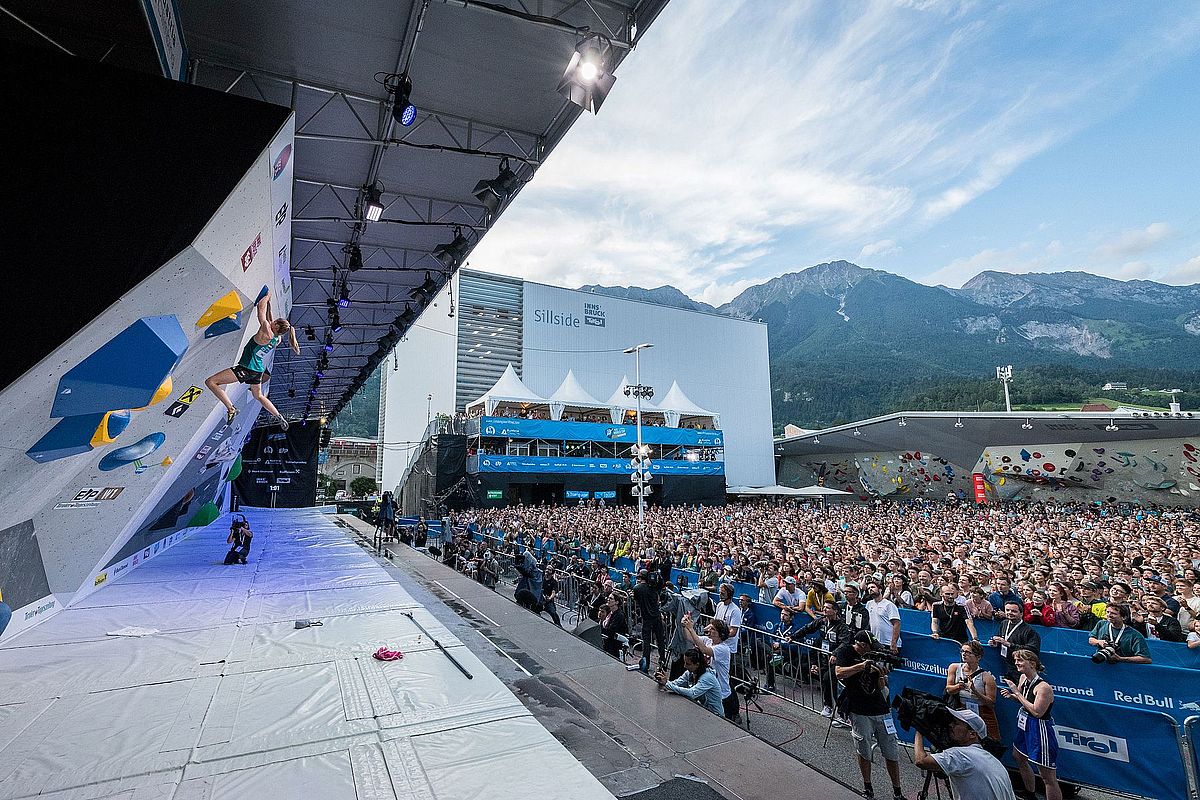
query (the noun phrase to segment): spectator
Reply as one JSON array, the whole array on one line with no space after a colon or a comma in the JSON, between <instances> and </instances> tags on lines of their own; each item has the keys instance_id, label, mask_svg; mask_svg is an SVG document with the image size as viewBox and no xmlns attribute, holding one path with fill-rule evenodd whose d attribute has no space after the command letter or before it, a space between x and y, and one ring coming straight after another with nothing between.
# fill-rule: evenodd
<instances>
[{"instance_id":1,"label":"spectator","mask_svg":"<svg viewBox=\"0 0 1200 800\"><path fill-rule=\"evenodd\" d=\"M853 632L861 630L870 631L871 627L870 618L870 613L860 598L860 588L858 584L853 582L848 582L844 589L845 605L843 617Z\"/></svg>"},{"instance_id":2,"label":"spectator","mask_svg":"<svg viewBox=\"0 0 1200 800\"><path fill-rule=\"evenodd\" d=\"M639 571L636 585L633 591L634 597L642 623L642 656L639 664L642 672L649 673L651 647L656 645L658 649L659 667L664 667L666 656L666 642L662 619L662 611L659 600L659 590L650 584L651 573L644 569Z\"/></svg>"},{"instance_id":3,"label":"spectator","mask_svg":"<svg viewBox=\"0 0 1200 800\"><path fill-rule=\"evenodd\" d=\"M1018 673L1015 661L1015 651L1020 648L1029 650L1036 654L1040 654L1041 639L1039 634L1024 620L1023 603L1016 600L1008 600L1004 607L1005 619L1001 624L998 633L989 640L989 644L999 648L1000 657L1008 663L1008 669L1003 677L1008 678L1015 677Z\"/></svg>"},{"instance_id":4,"label":"spectator","mask_svg":"<svg viewBox=\"0 0 1200 800\"><path fill-rule=\"evenodd\" d=\"M971 590L965 605L966 610L972 619L992 620L995 615L995 610L987 599L987 594L982 587L974 586Z\"/></svg>"},{"instance_id":5,"label":"spectator","mask_svg":"<svg viewBox=\"0 0 1200 800\"><path fill-rule=\"evenodd\" d=\"M813 621L796 631L793 638L800 639L817 632L821 656L816 656L816 663L811 665L811 676L819 679L821 686L824 704L822 715L828 718L834 716L835 697L837 690L837 680L833 672L833 654L841 645L849 643L854 633L842 618L840 609L835 601L829 600L824 604L822 619ZM840 715L833 720L834 727L849 727L849 722Z\"/></svg>"},{"instance_id":6,"label":"spectator","mask_svg":"<svg viewBox=\"0 0 1200 800\"><path fill-rule=\"evenodd\" d=\"M773 600L773 605L781 609L796 609L801 605L803 597L797 589L795 577L789 575L784 580L784 586L776 594Z\"/></svg>"},{"instance_id":7,"label":"spectator","mask_svg":"<svg viewBox=\"0 0 1200 800\"><path fill-rule=\"evenodd\" d=\"M1006 603L1011 601L1019 603L1023 606L1024 601L1022 597L1012 590L1012 584L1011 580L1007 575L999 574L995 580L996 589L988 598L995 612L1003 612Z\"/></svg>"},{"instance_id":8,"label":"spectator","mask_svg":"<svg viewBox=\"0 0 1200 800\"><path fill-rule=\"evenodd\" d=\"M714 671L708 667L705 656L697 649L691 648L684 652L682 656L684 671L677 679L668 682L666 673L660 670L655 677L665 689L694 700L710 711L719 715L723 715L723 706L720 694L721 689Z\"/></svg>"},{"instance_id":9,"label":"spectator","mask_svg":"<svg viewBox=\"0 0 1200 800\"><path fill-rule=\"evenodd\" d=\"M925 750L922 735L918 730L914 737L914 762L919 768L938 772L949 777L953 795L959 798L974 800L1015 800L1015 794L1006 768L999 760L981 746L982 740L990 735L980 716L968 710L951 710L955 720L949 729L954 745L938 753L930 754Z\"/></svg>"},{"instance_id":10,"label":"spectator","mask_svg":"<svg viewBox=\"0 0 1200 800\"><path fill-rule=\"evenodd\" d=\"M1039 625L1049 627L1054 627L1056 623L1054 611L1047 601L1047 594L1041 590L1032 591L1030 600L1024 601L1023 616L1026 622L1032 625Z\"/></svg>"},{"instance_id":11,"label":"spectator","mask_svg":"<svg viewBox=\"0 0 1200 800\"><path fill-rule=\"evenodd\" d=\"M904 575L897 573L891 577L886 590L883 594L883 598L891 602L898 608L915 608L914 594L907 588L907 579ZM920 588L927 591L927 587Z\"/></svg>"},{"instance_id":12,"label":"spectator","mask_svg":"<svg viewBox=\"0 0 1200 800\"><path fill-rule=\"evenodd\" d=\"M937 640L943 636L961 643L979 638L974 623L963 606L957 603L955 587L946 584L941 591L941 601L933 604L931 611L931 637Z\"/></svg>"},{"instance_id":13,"label":"spectator","mask_svg":"<svg viewBox=\"0 0 1200 800\"><path fill-rule=\"evenodd\" d=\"M835 653L835 677L845 685L844 695L846 708L852 720L858 760L866 797L874 798L871 769L873 747L878 747L893 787L894 798L904 800L899 773L899 749L892 720L886 671L863 656L872 649L872 636L864 631L853 634L851 641L840 646Z\"/></svg>"},{"instance_id":14,"label":"spectator","mask_svg":"<svg viewBox=\"0 0 1200 800\"><path fill-rule=\"evenodd\" d=\"M1127 605L1110 604L1106 611L1106 619L1098 623L1092 631L1088 641L1093 646L1099 648L1098 655L1103 654L1106 663L1152 663L1144 637L1129 624L1131 617L1131 610Z\"/></svg>"},{"instance_id":15,"label":"spectator","mask_svg":"<svg viewBox=\"0 0 1200 800\"><path fill-rule=\"evenodd\" d=\"M600 621L602 632L603 650L613 656L619 659L628 640L629 627L626 615L621 609L621 604L616 594L609 594L605 602L603 615Z\"/></svg>"},{"instance_id":16,"label":"spectator","mask_svg":"<svg viewBox=\"0 0 1200 800\"><path fill-rule=\"evenodd\" d=\"M1036 800L1036 784L1031 764L1036 764L1044 785L1046 800L1061 800L1062 792L1056 777L1056 765L1058 746L1052 716L1054 697L1053 688L1038 673L1043 669L1037 652L1018 647L1013 653L1019 678L1016 682L1005 678L1006 688L1000 691L1003 697L1019 704L1016 733L1012 749L1024 785L1023 800Z\"/></svg>"},{"instance_id":17,"label":"spectator","mask_svg":"<svg viewBox=\"0 0 1200 800\"><path fill-rule=\"evenodd\" d=\"M726 623L729 630L729 635L728 639L731 653L736 654L739 648L740 630L743 621L741 607L733 600L734 590L732 584L722 584L719 591L720 602L715 606L714 617Z\"/></svg>"},{"instance_id":18,"label":"spectator","mask_svg":"<svg viewBox=\"0 0 1200 800\"><path fill-rule=\"evenodd\" d=\"M898 609L895 604L881 596L880 586L877 581L871 580L866 585L868 599L865 605L870 615L872 633L879 642L890 649L893 654L898 653L901 643L901 622Z\"/></svg>"},{"instance_id":19,"label":"spectator","mask_svg":"<svg viewBox=\"0 0 1200 800\"><path fill-rule=\"evenodd\" d=\"M1146 596L1142 602L1144 612L1135 616L1134 628L1148 638L1171 642L1184 642L1186 638L1176 616L1172 615L1163 600L1156 596Z\"/></svg>"},{"instance_id":20,"label":"spectator","mask_svg":"<svg viewBox=\"0 0 1200 800\"><path fill-rule=\"evenodd\" d=\"M1185 578L1178 578L1175 582L1175 599L1180 605L1180 610L1177 617L1182 626L1186 631L1192 621L1200 618L1200 597L1196 596L1193 584Z\"/></svg>"},{"instance_id":21,"label":"spectator","mask_svg":"<svg viewBox=\"0 0 1200 800\"><path fill-rule=\"evenodd\" d=\"M997 685L994 675L980 665L984 650L978 640L964 643L960 649L962 661L950 665L947 671L946 693L951 699L952 707L965 709L976 713L985 721L987 728L987 736L994 739L999 739L999 727L994 708L997 694Z\"/></svg>"},{"instance_id":22,"label":"spectator","mask_svg":"<svg viewBox=\"0 0 1200 800\"><path fill-rule=\"evenodd\" d=\"M1050 585L1047 589L1051 608L1054 615L1054 624L1059 627L1074 628L1079 627L1080 612L1064 583L1057 582Z\"/></svg>"}]
</instances>

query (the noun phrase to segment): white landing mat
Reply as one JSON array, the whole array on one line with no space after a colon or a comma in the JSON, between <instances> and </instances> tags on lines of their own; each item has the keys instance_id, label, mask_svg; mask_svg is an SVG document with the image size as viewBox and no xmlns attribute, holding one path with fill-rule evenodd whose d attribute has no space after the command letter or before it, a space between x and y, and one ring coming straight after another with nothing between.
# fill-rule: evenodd
<instances>
[{"instance_id":1,"label":"white landing mat","mask_svg":"<svg viewBox=\"0 0 1200 800\"><path fill-rule=\"evenodd\" d=\"M55 800L201 800L305 797L335 800L522 800L534 797L611 800L612 795L543 728L502 682L325 515L313 510L249 511L255 537L249 565L223 566L227 517L204 530L0 647L0 800L37 797ZM469 681L429 639L434 636L475 676ZM370 656L381 645L406 655L398 662L379 662ZM130 626L158 631L142 638L109 635ZM296 629L298 618L322 624Z\"/></svg>"}]
</instances>

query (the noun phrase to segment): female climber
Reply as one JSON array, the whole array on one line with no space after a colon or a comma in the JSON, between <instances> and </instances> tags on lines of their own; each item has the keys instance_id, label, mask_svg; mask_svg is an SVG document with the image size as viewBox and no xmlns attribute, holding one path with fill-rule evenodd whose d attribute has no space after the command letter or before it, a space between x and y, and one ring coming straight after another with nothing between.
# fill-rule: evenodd
<instances>
[{"instance_id":1,"label":"female climber","mask_svg":"<svg viewBox=\"0 0 1200 800\"><path fill-rule=\"evenodd\" d=\"M301 352L294 330L288 320L282 318L271 321L270 302L270 290L258 302L256 308L260 328L245 346L237 364L231 368L225 369L205 379L206 385L214 395L227 409L226 422L231 423L239 412L222 387L235 382L247 384L253 397L275 418L285 431L289 425L261 389L261 384L270 378L270 373L265 364L266 355L280 343L285 333L290 339L289 345L297 355Z\"/></svg>"}]
</instances>

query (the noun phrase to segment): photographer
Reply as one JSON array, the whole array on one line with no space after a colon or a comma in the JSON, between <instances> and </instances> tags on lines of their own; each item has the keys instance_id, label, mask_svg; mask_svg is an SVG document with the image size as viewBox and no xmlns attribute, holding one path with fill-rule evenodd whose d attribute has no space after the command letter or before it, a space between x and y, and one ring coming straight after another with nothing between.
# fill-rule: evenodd
<instances>
[{"instance_id":1,"label":"photographer","mask_svg":"<svg viewBox=\"0 0 1200 800\"><path fill-rule=\"evenodd\" d=\"M539 614L544 613L548 614L556 626L563 628L557 609L555 601L559 588L559 583L553 566L547 564L542 584L542 593Z\"/></svg>"},{"instance_id":2,"label":"photographer","mask_svg":"<svg viewBox=\"0 0 1200 800\"><path fill-rule=\"evenodd\" d=\"M817 631L820 642L821 654L810 668L810 674L820 680L824 705L822 716L833 717L837 681L833 673L831 654L842 645L850 642L853 632L842 619L840 609L834 600L828 600L824 603L822 619L810 623L801 628L793 634L792 639L801 639ZM835 727L848 727L847 722L838 717L833 722Z\"/></svg>"},{"instance_id":3,"label":"photographer","mask_svg":"<svg viewBox=\"0 0 1200 800\"><path fill-rule=\"evenodd\" d=\"M636 584L633 591L635 602L641 619L642 655L639 666L643 673L649 673L651 644L657 645L660 667L665 664L666 643L662 620L662 612L659 600L659 588L652 584L652 580L656 575L646 568L638 572Z\"/></svg>"},{"instance_id":4,"label":"photographer","mask_svg":"<svg viewBox=\"0 0 1200 800\"><path fill-rule=\"evenodd\" d=\"M872 753L873 745L878 747L892 783L895 798L903 799L899 770L899 749L895 733L895 725L891 715L887 677L888 666L866 658L873 649L873 640L867 632L857 632L851 641L840 646L835 653L835 677L845 685L843 697L852 720L854 738L857 744L857 755L864 786L864 795L869 798L874 797L871 779Z\"/></svg>"},{"instance_id":5,"label":"photographer","mask_svg":"<svg viewBox=\"0 0 1200 800\"><path fill-rule=\"evenodd\" d=\"M522 554L518 554L514 559L514 565L520 575L517 585L514 598L519 605L537 613L540 609L542 590L543 575L535 557L527 546Z\"/></svg>"},{"instance_id":6,"label":"photographer","mask_svg":"<svg viewBox=\"0 0 1200 800\"><path fill-rule=\"evenodd\" d=\"M1098 623L1092 631L1088 642L1099 650L1092 656L1092 661L1098 663L1151 663L1151 657L1144 637L1129 625L1131 614L1129 606L1110 604L1105 611L1106 619Z\"/></svg>"},{"instance_id":7,"label":"photographer","mask_svg":"<svg viewBox=\"0 0 1200 800\"><path fill-rule=\"evenodd\" d=\"M732 692L729 681L731 653L727 640L729 636L729 629L723 621L714 618L705 629L707 636L702 636L696 633L691 613L685 615L682 621L682 629L694 648L711 659L711 665L720 686L724 715L728 719L736 721L739 715L739 701L736 693Z\"/></svg>"},{"instance_id":8,"label":"photographer","mask_svg":"<svg viewBox=\"0 0 1200 800\"><path fill-rule=\"evenodd\" d=\"M723 707L720 695L721 689L716 677L714 670L708 668L706 657L697 649L693 648L684 652L682 656L684 671L677 679L668 682L666 672L661 669L656 673L655 678L664 689L692 699L710 711L719 715L723 714Z\"/></svg>"},{"instance_id":9,"label":"photographer","mask_svg":"<svg viewBox=\"0 0 1200 800\"><path fill-rule=\"evenodd\" d=\"M914 762L919 768L945 774L949 779L955 796L964 800L1016 800L1007 770L1001 761L986 751L980 744L988 733L984 720L972 711L950 709L955 720L948 729L955 745L933 755L926 751L921 733L917 731L914 738Z\"/></svg>"}]
</instances>

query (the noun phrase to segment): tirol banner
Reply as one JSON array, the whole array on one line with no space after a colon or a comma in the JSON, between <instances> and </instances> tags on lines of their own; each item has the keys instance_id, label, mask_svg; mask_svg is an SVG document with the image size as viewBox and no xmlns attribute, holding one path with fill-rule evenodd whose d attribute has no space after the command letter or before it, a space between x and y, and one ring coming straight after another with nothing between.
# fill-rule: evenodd
<instances>
[{"instance_id":1,"label":"tirol banner","mask_svg":"<svg viewBox=\"0 0 1200 800\"><path fill-rule=\"evenodd\" d=\"M1057 775L1063 780L1103 787L1132 795L1170 800L1184 800L1189 797L1187 772L1177 739L1177 723L1164 713L1093 702L1056 694L1052 714L1058 746ZM889 691L894 698L905 688L912 687L940 697L945 690L945 678L900 668L889 675ZM996 707L1001 742L1012 743L1016 732L1016 702L999 699ZM897 726L897 734L904 741L911 742L914 734ZM1009 750L1003 759L1007 765L1016 766Z\"/></svg>"},{"instance_id":2,"label":"tirol banner","mask_svg":"<svg viewBox=\"0 0 1200 800\"><path fill-rule=\"evenodd\" d=\"M293 423L286 432L276 427L257 428L251 434L242 452L242 471L235 483L238 496L244 504L260 507L297 508L313 505L316 492L320 425L313 421Z\"/></svg>"}]
</instances>

